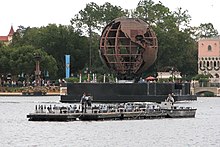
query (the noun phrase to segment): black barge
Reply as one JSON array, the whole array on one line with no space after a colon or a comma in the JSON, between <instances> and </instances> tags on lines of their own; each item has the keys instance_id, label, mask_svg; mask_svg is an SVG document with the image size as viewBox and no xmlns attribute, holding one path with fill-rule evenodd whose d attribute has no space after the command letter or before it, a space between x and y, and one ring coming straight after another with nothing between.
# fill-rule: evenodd
<instances>
[{"instance_id":1,"label":"black barge","mask_svg":"<svg viewBox=\"0 0 220 147\"><path fill-rule=\"evenodd\" d=\"M83 93L90 94L93 96L93 102L108 103L117 103L138 102L163 102L166 98L168 94L172 93L176 96L174 96L175 101L193 100L197 100L197 96L195 95L191 95L190 88L190 83L184 82L186 83L152 83L149 82L145 83L67 83L67 94L65 95L61 95L61 100L59 100L63 103L78 103L80 100Z\"/></svg>"},{"instance_id":2,"label":"black barge","mask_svg":"<svg viewBox=\"0 0 220 147\"><path fill-rule=\"evenodd\" d=\"M172 105L172 103L168 102L162 102L160 105L156 104L147 104L143 103L141 104L135 103L131 103L115 105L103 105L95 106L88 108L87 108L86 112L82 112L80 109L80 104L78 108L76 105L70 107L66 107L62 106L63 107L58 107L56 106L52 108L53 107L40 106L38 109L36 105L36 111L33 113L28 114L27 117L30 121L79 121L77 120L83 121L87 121L110 120L131 120L144 119L167 118L191 118L195 117L196 112L196 108L186 107L181 107Z\"/></svg>"}]
</instances>

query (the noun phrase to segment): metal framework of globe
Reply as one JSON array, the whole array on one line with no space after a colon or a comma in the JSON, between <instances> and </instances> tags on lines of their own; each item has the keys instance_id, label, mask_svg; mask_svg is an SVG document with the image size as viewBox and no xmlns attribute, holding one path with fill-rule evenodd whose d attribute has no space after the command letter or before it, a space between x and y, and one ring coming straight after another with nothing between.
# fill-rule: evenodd
<instances>
[{"instance_id":1,"label":"metal framework of globe","mask_svg":"<svg viewBox=\"0 0 220 147\"><path fill-rule=\"evenodd\" d=\"M138 76L149 68L155 61L157 57L158 47L157 38L153 30L149 26L148 24L140 19L128 18L117 18L107 25L104 29L101 36L100 43L100 56L102 60L107 66L110 69L117 73L119 79L133 79Z\"/></svg>"}]
</instances>

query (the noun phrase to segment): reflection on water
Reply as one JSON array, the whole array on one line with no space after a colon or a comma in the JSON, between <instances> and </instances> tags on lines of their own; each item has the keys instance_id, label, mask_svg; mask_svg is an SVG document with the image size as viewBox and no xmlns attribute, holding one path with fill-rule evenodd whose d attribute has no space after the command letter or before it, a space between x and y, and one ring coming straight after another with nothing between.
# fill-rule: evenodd
<instances>
[{"instance_id":1,"label":"reflection on water","mask_svg":"<svg viewBox=\"0 0 220 147\"><path fill-rule=\"evenodd\" d=\"M83 122L79 121L71 122L35 122L27 121L26 115L29 113L34 111L35 105L42 104L61 104L58 96L48 97L50 96L40 97L34 97L0 97L0 146L69 146L103 146L138 146L139 147L154 146L219 146L220 142L220 98L200 98L196 101L184 102L178 102L178 105L196 107L197 111L196 118L168 119L136 120L110 121L97 121Z\"/></svg>"}]
</instances>

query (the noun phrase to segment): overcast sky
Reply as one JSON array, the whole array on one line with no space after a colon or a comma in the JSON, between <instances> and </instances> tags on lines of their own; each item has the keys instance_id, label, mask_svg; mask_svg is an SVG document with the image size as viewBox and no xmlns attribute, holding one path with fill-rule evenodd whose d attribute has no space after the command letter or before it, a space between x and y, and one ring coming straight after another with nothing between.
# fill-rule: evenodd
<instances>
[{"instance_id":1,"label":"overcast sky","mask_svg":"<svg viewBox=\"0 0 220 147\"><path fill-rule=\"evenodd\" d=\"M11 25L13 25L15 30L17 29L17 26L21 25L25 27L35 27L46 26L50 23L54 23L59 24L66 25L70 24L70 19L81 10L85 8L86 3L94 2L99 5L106 3L104 2L109 2L113 5L118 5L125 9L133 9L138 5L139 0L61 0L34 0L36 1L30 0L2 0L0 3L0 36L7 35L9 31ZM207 23L211 22L220 34L220 0L160 0L163 4L172 10L176 10L176 8L181 7L188 10L192 18L191 25L193 26L197 26L201 23ZM159 0L152 0L157 3Z\"/></svg>"}]
</instances>

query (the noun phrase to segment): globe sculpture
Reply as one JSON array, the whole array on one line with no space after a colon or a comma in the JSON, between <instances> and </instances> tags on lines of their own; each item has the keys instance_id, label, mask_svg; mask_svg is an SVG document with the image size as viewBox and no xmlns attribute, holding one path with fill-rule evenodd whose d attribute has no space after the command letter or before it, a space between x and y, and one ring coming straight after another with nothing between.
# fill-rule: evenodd
<instances>
[{"instance_id":1,"label":"globe sculpture","mask_svg":"<svg viewBox=\"0 0 220 147\"><path fill-rule=\"evenodd\" d=\"M134 79L138 77L152 65L155 61L157 57L158 47L157 38L154 31L151 29L147 23L140 19L132 18L117 18L108 24L104 29L101 36L100 41L100 57L104 64L106 64L109 69L113 71L117 74L118 79L125 80L130 80Z\"/></svg>"}]
</instances>

